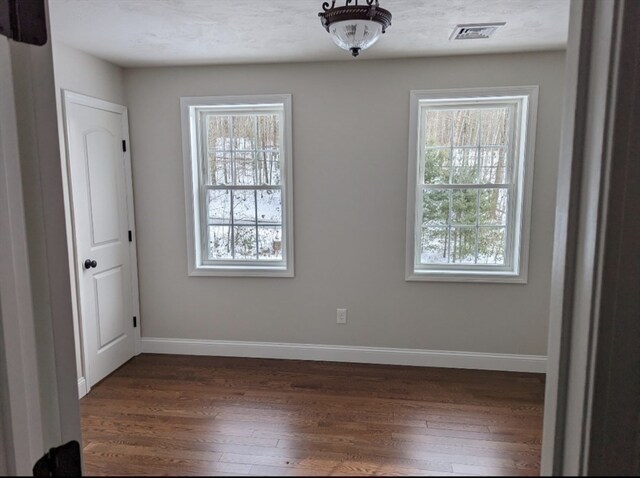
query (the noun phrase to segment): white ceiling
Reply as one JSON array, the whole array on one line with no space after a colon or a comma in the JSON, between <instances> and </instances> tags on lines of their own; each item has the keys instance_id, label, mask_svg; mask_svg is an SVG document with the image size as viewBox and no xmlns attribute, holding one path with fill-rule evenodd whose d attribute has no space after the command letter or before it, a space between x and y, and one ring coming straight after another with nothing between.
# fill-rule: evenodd
<instances>
[{"instance_id":1,"label":"white ceiling","mask_svg":"<svg viewBox=\"0 0 640 478\"><path fill-rule=\"evenodd\" d=\"M51 8L52 38L125 67L140 66L337 60L352 60L349 54L335 46L321 25L317 14L321 9L322 0L50 0ZM379 42L361 54L358 60L364 59L509 52L561 49L566 46L570 0L380 0L381 6L390 10L393 15L392 25ZM450 41L449 36L457 23L507 22L491 39ZM337 0L337 5L343 5L345 0Z\"/></svg>"}]
</instances>

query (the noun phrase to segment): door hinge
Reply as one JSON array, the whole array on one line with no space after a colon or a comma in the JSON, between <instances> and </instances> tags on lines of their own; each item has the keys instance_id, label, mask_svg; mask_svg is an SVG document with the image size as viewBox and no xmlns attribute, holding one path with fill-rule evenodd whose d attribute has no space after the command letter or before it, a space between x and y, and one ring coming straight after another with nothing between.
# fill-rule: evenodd
<instances>
[{"instance_id":1,"label":"door hinge","mask_svg":"<svg viewBox=\"0 0 640 478\"><path fill-rule=\"evenodd\" d=\"M128 238L129 242L132 242L132 232L130 229L128 232Z\"/></svg>"},{"instance_id":2,"label":"door hinge","mask_svg":"<svg viewBox=\"0 0 640 478\"><path fill-rule=\"evenodd\" d=\"M137 318L135 315L133 318L133 327L136 328L137 326Z\"/></svg>"},{"instance_id":3,"label":"door hinge","mask_svg":"<svg viewBox=\"0 0 640 478\"><path fill-rule=\"evenodd\" d=\"M122 146L123 152L126 152L127 151L127 147L126 140L123 139L122 142Z\"/></svg>"}]
</instances>

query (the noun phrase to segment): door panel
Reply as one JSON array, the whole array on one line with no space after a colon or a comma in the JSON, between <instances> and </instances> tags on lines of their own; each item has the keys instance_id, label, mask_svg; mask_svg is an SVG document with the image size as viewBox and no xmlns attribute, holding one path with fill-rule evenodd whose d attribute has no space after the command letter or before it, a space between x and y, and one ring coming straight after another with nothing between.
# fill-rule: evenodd
<instances>
[{"instance_id":1,"label":"door panel","mask_svg":"<svg viewBox=\"0 0 640 478\"><path fill-rule=\"evenodd\" d=\"M96 300L96 319L98 326L98 352L100 353L105 346L109 345L117 339L125 336L125 321L131 320L127 317L126 302L121 285L123 283L122 270L121 266L116 268L93 276L94 281Z\"/></svg>"},{"instance_id":2,"label":"door panel","mask_svg":"<svg viewBox=\"0 0 640 478\"><path fill-rule=\"evenodd\" d=\"M94 246L105 242L117 240L119 236L119 219L118 196L113 194L117 190L119 195L125 191L119 191L118 184L118 165L109 159L119 156L114 149L114 144L118 141L109 131L103 130L89 131L85 136L85 152L86 166L88 173L88 197L91 207L91 217L90 222L92 230L92 242Z\"/></svg>"},{"instance_id":3,"label":"door panel","mask_svg":"<svg viewBox=\"0 0 640 478\"><path fill-rule=\"evenodd\" d=\"M71 188L81 325L85 350L85 376L90 387L112 372L135 354L135 337L133 325L134 303L132 274L135 266L128 237L129 217L127 194L127 164L121 146L127 127L124 107L100 102L104 107L95 106L82 100L74 101L79 95L65 95L65 107ZM85 266L86 260L95 261L94 265Z\"/></svg>"}]
</instances>

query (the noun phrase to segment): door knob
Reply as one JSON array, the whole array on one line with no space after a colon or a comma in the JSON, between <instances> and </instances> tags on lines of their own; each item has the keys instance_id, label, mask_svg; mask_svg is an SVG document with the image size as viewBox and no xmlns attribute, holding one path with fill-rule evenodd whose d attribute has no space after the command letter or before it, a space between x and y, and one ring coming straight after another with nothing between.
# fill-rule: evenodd
<instances>
[{"instance_id":1,"label":"door knob","mask_svg":"<svg viewBox=\"0 0 640 478\"><path fill-rule=\"evenodd\" d=\"M97 267L97 262L94 260L88 259L84 261L84 268L86 269L93 268Z\"/></svg>"}]
</instances>

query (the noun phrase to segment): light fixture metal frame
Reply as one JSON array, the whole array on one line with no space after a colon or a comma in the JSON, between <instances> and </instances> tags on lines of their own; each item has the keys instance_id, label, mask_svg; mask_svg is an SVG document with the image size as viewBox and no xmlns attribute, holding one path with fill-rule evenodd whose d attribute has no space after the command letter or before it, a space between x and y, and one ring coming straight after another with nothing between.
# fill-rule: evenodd
<instances>
[{"instance_id":1,"label":"light fixture metal frame","mask_svg":"<svg viewBox=\"0 0 640 478\"><path fill-rule=\"evenodd\" d=\"M379 0L363 0L367 5L359 5L357 0L345 0L345 6L335 7L336 0L332 0L331 4L327 2L322 3L323 12L318 13L323 27L330 33L330 28L331 24L342 21L355 20L364 20L378 22L382 27L382 34L386 33L386 29L391 26L392 14L387 10L379 6ZM358 56L361 48L351 48L350 50L353 56Z\"/></svg>"}]
</instances>

